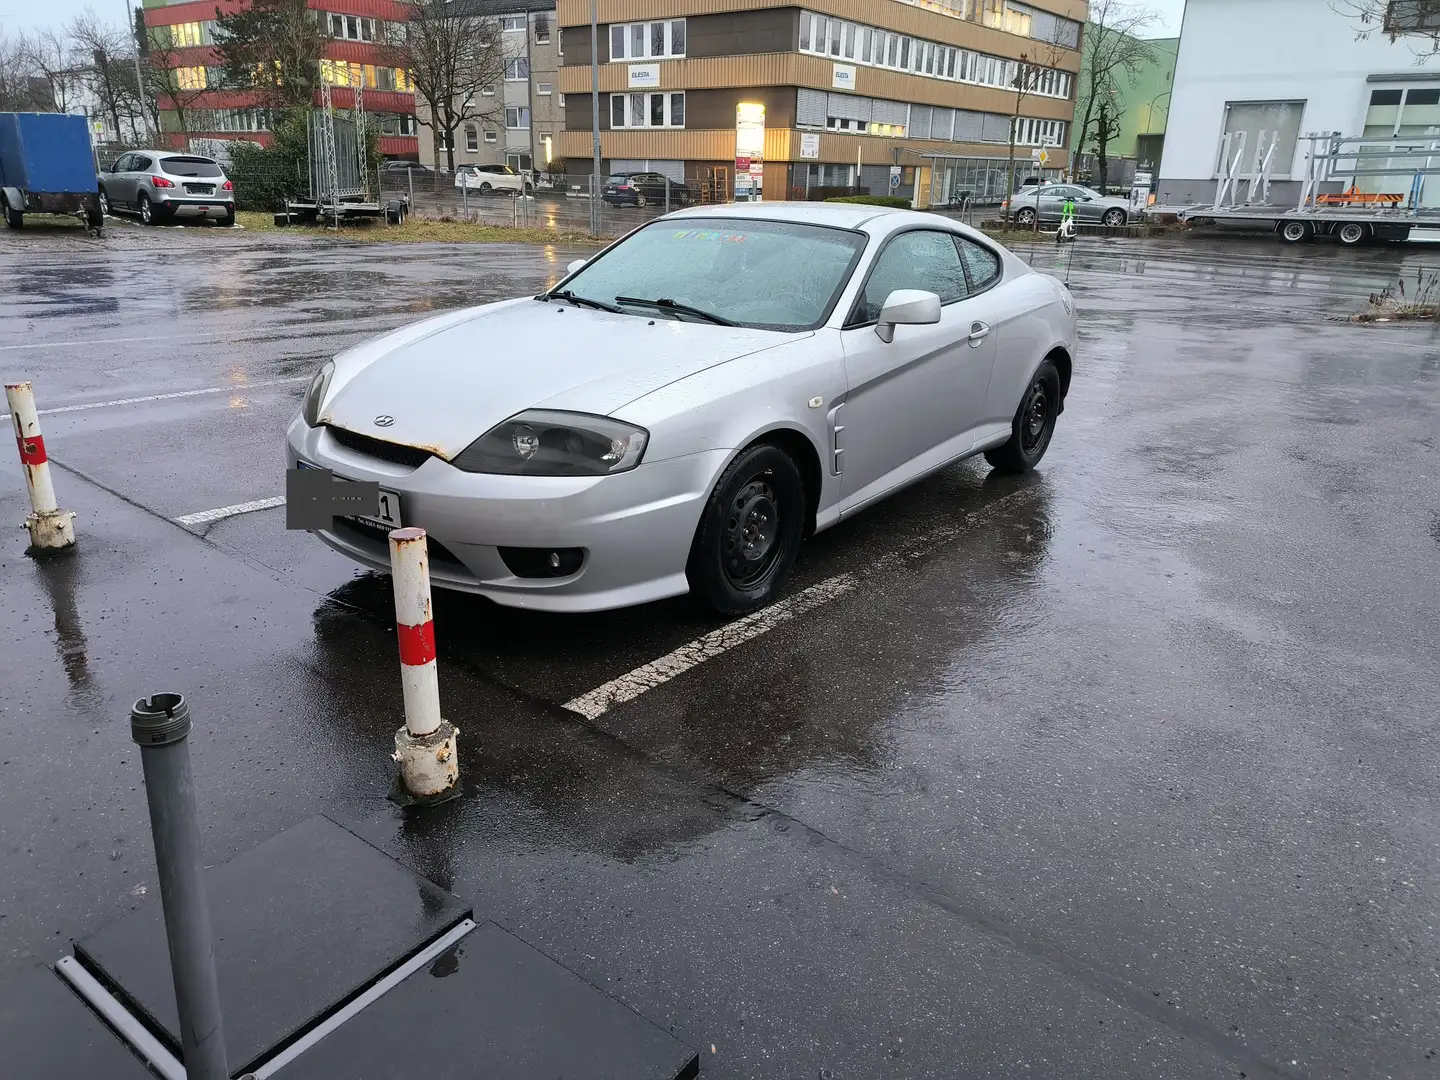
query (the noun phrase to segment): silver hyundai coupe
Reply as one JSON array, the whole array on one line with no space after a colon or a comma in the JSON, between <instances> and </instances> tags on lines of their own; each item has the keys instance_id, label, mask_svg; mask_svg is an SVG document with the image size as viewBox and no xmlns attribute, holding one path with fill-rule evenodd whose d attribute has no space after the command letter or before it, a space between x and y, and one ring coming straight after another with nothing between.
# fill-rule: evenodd
<instances>
[{"instance_id":1,"label":"silver hyundai coupe","mask_svg":"<svg viewBox=\"0 0 1440 1080\"><path fill-rule=\"evenodd\" d=\"M617 608L690 592L723 614L747 613L775 598L804 539L960 458L983 453L994 468L1018 473L1035 467L1048 449L1071 379L1078 334L1070 292L976 231L937 215L848 204L775 204L694 207L648 223L582 263L546 293L446 313L349 349L320 367L287 434L289 465L328 468L339 478L379 482L377 515L337 519L318 537L363 565L388 570L387 531L407 525L428 530L432 582L515 606L571 612Z\"/></svg>"}]
</instances>

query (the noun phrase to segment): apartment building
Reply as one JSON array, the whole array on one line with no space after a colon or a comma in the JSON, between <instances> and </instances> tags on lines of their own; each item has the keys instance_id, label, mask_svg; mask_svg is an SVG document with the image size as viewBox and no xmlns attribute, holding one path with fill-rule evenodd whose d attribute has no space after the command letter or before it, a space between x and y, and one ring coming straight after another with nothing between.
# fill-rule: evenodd
<instances>
[{"instance_id":1,"label":"apartment building","mask_svg":"<svg viewBox=\"0 0 1440 1080\"><path fill-rule=\"evenodd\" d=\"M550 161L558 160L557 136L564 128L564 97L556 90L561 61L560 36L555 24L555 0L451 0L460 15L475 19L477 26L493 24L499 29L499 46L505 57L503 80L483 90L480 101L472 106L476 118L464 121L454 136L454 164L508 164L515 169L544 171ZM422 97L418 104L417 119L421 130L420 161L433 166L448 164L443 133L437 138L431 124L428 108Z\"/></svg>"},{"instance_id":2,"label":"apartment building","mask_svg":"<svg viewBox=\"0 0 1440 1080\"><path fill-rule=\"evenodd\" d=\"M1086 3L1082 0L808 0L598 0L599 128L603 172L656 171L706 190L713 197L805 198L843 189L912 196L920 206L954 201L963 194L997 199L1005 193L1012 123L1019 157L1030 171L1033 151L1045 151L1044 172L1056 173L1066 168ZM565 127L558 144L574 184L589 184L593 135L590 0L558 0Z\"/></svg>"},{"instance_id":3,"label":"apartment building","mask_svg":"<svg viewBox=\"0 0 1440 1080\"><path fill-rule=\"evenodd\" d=\"M416 158L418 149L414 94L405 71L385 65L383 44L402 33L407 8L396 0L308 0L329 39L321 65L321 77L332 86L336 108L354 108L355 87L360 87L365 109L380 127L380 151L387 157ZM178 85L188 91L203 91L186 104L187 126L192 137L211 139L247 139L264 144L269 142L272 117L253 92L223 89L214 42L216 0L144 0L144 21L152 37L174 50ZM162 125L177 145L182 140L172 102L160 101ZM220 0L220 10L230 12L242 9L249 0Z\"/></svg>"}]
</instances>

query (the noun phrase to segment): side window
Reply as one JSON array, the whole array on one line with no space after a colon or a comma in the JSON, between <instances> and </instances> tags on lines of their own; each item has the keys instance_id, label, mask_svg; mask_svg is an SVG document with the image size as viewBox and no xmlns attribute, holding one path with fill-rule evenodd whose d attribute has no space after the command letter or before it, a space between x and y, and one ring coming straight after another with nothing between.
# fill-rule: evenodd
<instances>
[{"instance_id":1,"label":"side window","mask_svg":"<svg viewBox=\"0 0 1440 1080\"><path fill-rule=\"evenodd\" d=\"M128 153L121 156L115 164L114 172L127 172L132 170L132 165L134 156Z\"/></svg>"},{"instance_id":2,"label":"side window","mask_svg":"<svg viewBox=\"0 0 1440 1080\"><path fill-rule=\"evenodd\" d=\"M952 303L967 295L967 283L953 235L947 232L918 230L900 234L889 242L878 257L859 300L853 321L862 323L876 321L889 295L895 290L914 289L936 293L943 303Z\"/></svg>"},{"instance_id":3,"label":"side window","mask_svg":"<svg viewBox=\"0 0 1440 1080\"><path fill-rule=\"evenodd\" d=\"M146 172L151 170L152 166L151 159L142 155L133 155L128 171Z\"/></svg>"},{"instance_id":4,"label":"side window","mask_svg":"<svg viewBox=\"0 0 1440 1080\"><path fill-rule=\"evenodd\" d=\"M957 243L964 266L969 278L971 290L978 291L990 285L1000 275L1001 267L999 256L989 249L968 239L957 237Z\"/></svg>"}]
</instances>

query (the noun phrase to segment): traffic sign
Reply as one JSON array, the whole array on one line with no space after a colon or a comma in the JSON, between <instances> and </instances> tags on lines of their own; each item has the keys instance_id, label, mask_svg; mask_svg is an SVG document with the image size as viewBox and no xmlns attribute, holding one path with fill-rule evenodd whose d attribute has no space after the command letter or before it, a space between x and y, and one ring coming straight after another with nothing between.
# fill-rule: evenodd
<instances>
[{"instance_id":1,"label":"traffic sign","mask_svg":"<svg viewBox=\"0 0 1440 1080\"><path fill-rule=\"evenodd\" d=\"M889 186L892 191L897 190L901 184L902 174L902 168L899 166L890 166Z\"/></svg>"}]
</instances>

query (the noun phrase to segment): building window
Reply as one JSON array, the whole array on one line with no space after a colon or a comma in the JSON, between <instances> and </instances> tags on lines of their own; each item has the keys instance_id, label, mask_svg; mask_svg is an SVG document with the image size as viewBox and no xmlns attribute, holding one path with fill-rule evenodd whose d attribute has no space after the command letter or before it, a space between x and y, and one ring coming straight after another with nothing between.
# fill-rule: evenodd
<instances>
[{"instance_id":1,"label":"building window","mask_svg":"<svg viewBox=\"0 0 1440 1080\"><path fill-rule=\"evenodd\" d=\"M331 38L372 42L378 40L377 19L337 13L328 13L328 27Z\"/></svg>"},{"instance_id":2,"label":"building window","mask_svg":"<svg viewBox=\"0 0 1440 1080\"><path fill-rule=\"evenodd\" d=\"M483 96L495 96L495 88L492 86L482 87L481 92Z\"/></svg>"},{"instance_id":3,"label":"building window","mask_svg":"<svg viewBox=\"0 0 1440 1080\"><path fill-rule=\"evenodd\" d=\"M506 60L504 76L506 81L523 81L528 80L530 73L530 65L527 57L520 57Z\"/></svg>"},{"instance_id":4,"label":"building window","mask_svg":"<svg viewBox=\"0 0 1440 1080\"><path fill-rule=\"evenodd\" d=\"M1061 145L1063 141L1065 125L1063 121L1028 118L1016 118L1016 146L1055 147Z\"/></svg>"},{"instance_id":5,"label":"building window","mask_svg":"<svg viewBox=\"0 0 1440 1080\"><path fill-rule=\"evenodd\" d=\"M999 57L978 53L808 12L801 12L798 46L800 51L827 57L841 56L865 65L889 68L935 78L1012 89L1019 70L1017 62ZM1073 85L1072 75L1050 68L1026 68L1030 93L1069 100Z\"/></svg>"},{"instance_id":6,"label":"building window","mask_svg":"<svg viewBox=\"0 0 1440 1080\"><path fill-rule=\"evenodd\" d=\"M1390 0L1385 13L1384 30L1390 33L1440 31L1440 5L1433 0Z\"/></svg>"},{"instance_id":7,"label":"building window","mask_svg":"<svg viewBox=\"0 0 1440 1080\"><path fill-rule=\"evenodd\" d=\"M549 82L537 82L536 90L538 95L545 96L549 96L553 94L553 84Z\"/></svg>"},{"instance_id":8,"label":"building window","mask_svg":"<svg viewBox=\"0 0 1440 1080\"><path fill-rule=\"evenodd\" d=\"M473 125L466 125L465 130L466 146L466 150L470 152L477 152L479 147L478 129Z\"/></svg>"},{"instance_id":9,"label":"building window","mask_svg":"<svg viewBox=\"0 0 1440 1080\"><path fill-rule=\"evenodd\" d=\"M534 39L537 44L549 44L551 37L551 30L548 16L544 13L539 13L535 15L533 27Z\"/></svg>"},{"instance_id":10,"label":"building window","mask_svg":"<svg viewBox=\"0 0 1440 1080\"><path fill-rule=\"evenodd\" d=\"M685 123L685 94L681 92L655 92L645 93L611 94L610 101L612 128L682 128Z\"/></svg>"},{"instance_id":11,"label":"building window","mask_svg":"<svg viewBox=\"0 0 1440 1080\"><path fill-rule=\"evenodd\" d=\"M444 130L437 132L438 142L438 149L443 152L449 152L452 148L452 133Z\"/></svg>"},{"instance_id":12,"label":"building window","mask_svg":"<svg viewBox=\"0 0 1440 1080\"><path fill-rule=\"evenodd\" d=\"M525 130L530 128L530 109L526 107L506 107L505 112L505 128L513 130Z\"/></svg>"},{"instance_id":13,"label":"building window","mask_svg":"<svg viewBox=\"0 0 1440 1080\"><path fill-rule=\"evenodd\" d=\"M498 137L497 133L494 129L486 128L484 131L484 142L492 144L498 142Z\"/></svg>"},{"instance_id":14,"label":"building window","mask_svg":"<svg viewBox=\"0 0 1440 1080\"><path fill-rule=\"evenodd\" d=\"M209 32L209 23L197 22L173 24L168 27L170 43L172 47L196 47L212 43Z\"/></svg>"},{"instance_id":15,"label":"building window","mask_svg":"<svg viewBox=\"0 0 1440 1080\"><path fill-rule=\"evenodd\" d=\"M522 14L516 15L506 15L501 17L501 26L503 32L512 32L525 31L526 16Z\"/></svg>"},{"instance_id":16,"label":"building window","mask_svg":"<svg viewBox=\"0 0 1440 1080\"><path fill-rule=\"evenodd\" d=\"M178 67L174 69L175 83L176 88L182 90L198 90L205 89L208 85L206 68L202 66L194 67Z\"/></svg>"},{"instance_id":17,"label":"building window","mask_svg":"<svg viewBox=\"0 0 1440 1080\"><path fill-rule=\"evenodd\" d=\"M682 57L685 55L686 38L685 19L642 23L611 25L611 61Z\"/></svg>"}]
</instances>

